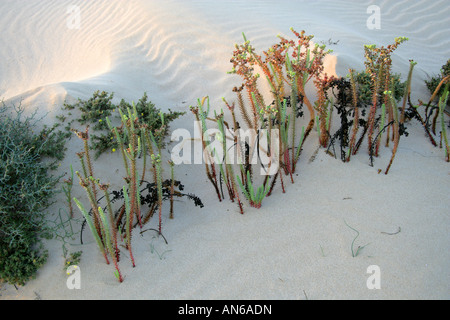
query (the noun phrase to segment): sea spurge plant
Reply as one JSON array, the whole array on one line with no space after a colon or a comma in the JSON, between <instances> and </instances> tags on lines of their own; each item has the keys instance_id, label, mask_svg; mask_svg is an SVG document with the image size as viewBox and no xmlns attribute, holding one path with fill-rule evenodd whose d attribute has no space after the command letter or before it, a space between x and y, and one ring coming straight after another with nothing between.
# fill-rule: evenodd
<instances>
[{"instance_id":1,"label":"sea spurge plant","mask_svg":"<svg viewBox=\"0 0 450 320\"><path fill-rule=\"evenodd\" d=\"M70 167L70 171L71 173L69 178L64 180L64 184L65 184L62 188L62 189L66 196L67 206L68 204L69 214L72 219L74 216L73 210L72 199L71 193L73 186L74 173L72 165Z\"/></svg>"},{"instance_id":2,"label":"sea spurge plant","mask_svg":"<svg viewBox=\"0 0 450 320\"><path fill-rule=\"evenodd\" d=\"M287 57L285 61L287 70L289 71L288 76L293 94L290 95L296 100L292 102L294 106L297 104L297 95L307 107L310 114L310 120L305 132L306 139L314 125L315 119L315 115L314 106L306 94L306 85L311 80L315 81L318 89L319 110L325 102L323 95L323 91L330 78L324 73L324 58L333 51L327 50L324 45L312 44L311 40L315 37L311 35L305 35L305 30L299 33L291 28L291 30L296 36L298 40L287 40L281 37L280 45L287 49L292 48L291 58ZM322 121L322 116L318 119ZM323 77L322 81L319 80Z\"/></svg>"},{"instance_id":3,"label":"sea spurge plant","mask_svg":"<svg viewBox=\"0 0 450 320\"><path fill-rule=\"evenodd\" d=\"M292 134L287 149L292 150L289 163L290 168L289 172L294 172L297 158L296 137L296 119L299 113L298 106L299 102L306 105L310 114L310 120L303 134L303 141L307 138L315 123L316 108L320 115L319 120L322 124L326 123L329 113L325 112L328 106L325 92L333 78L323 74L324 68L324 59L331 51L322 46L312 43L313 35L305 35L305 30L299 33L292 29L291 30L298 39L294 40L288 40L283 37L279 36L280 42L263 52L264 57L258 54L244 35L245 44L237 45L231 60L233 67L232 71L243 78L242 86L233 90L238 93L238 101L247 124L255 130L259 129L260 122L258 118L258 112L261 113L261 108L267 105L264 101L263 95L260 91L257 84L258 80L261 76L255 72L255 67L260 67L270 87L274 101L274 105L279 112L286 97L290 97L290 106L292 107L291 130ZM305 87L310 80L314 81L318 90L318 102L315 107L307 95ZM241 90L246 89L254 121L251 121L251 115L242 107L243 101ZM326 146L329 134L324 126L322 135L320 139L322 145ZM278 125L281 121L281 112L277 115Z\"/></svg>"},{"instance_id":4,"label":"sea spurge plant","mask_svg":"<svg viewBox=\"0 0 450 320\"><path fill-rule=\"evenodd\" d=\"M314 82L317 89L318 94L318 98L315 104L315 109L317 110L318 114L320 132L319 137L319 144L325 149L328 145L330 134L330 126L332 111L332 104L327 97L326 91L330 88L331 84L335 79L333 76L329 77L326 75L322 78L316 78Z\"/></svg>"},{"instance_id":5,"label":"sea spurge plant","mask_svg":"<svg viewBox=\"0 0 450 320\"><path fill-rule=\"evenodd\" d=\"M126 189L124 185L123 189L124 201L124 205L126 217L125 221L125 228L127 244L127 249L129 250L130 254L130 258L132 262L133 267L135 267L135 263L131 247L131 243L133 224L133 220L132 215L133 217L133 212L130 203L130 198Z\"/></svg>"},{"instance_id":6,"label":"sea spurge plant","mask_svg":"<svg viewBox=\"0 0 450 320\"><path fill-rule=\"evenodd\" d=\"M206 121L208 117L210 109L209 97L204 97L202 100L198 99L198 103L196 107L191 106L190 109L195 116L196 120L200 127L202 148L203 148L203 154L205 161L205 166L206 174L212 185L213 185L219 200L222 201L222 199L217 178L216 169L214 162L214 158L210 151L209 145L209 141L205 138L205 134L207 130L207 126ZM206 111L204 105L206 101L207 102Z\"/></svg>"},{"instance_id":7,"label":"sea spurge plant","mask_svg":"<svg viewBox=\"0 0 450 320\"><path fill-rule=\"evenodd\" d=\"M129 107L128 110L128 118L122 114L122 122L125 123L126 130L130 141L129 146L126 150L126 155L130 162L129 183L131 207L130 218L131 219L130 224L132 224L133 217L136 217L139 223L142 228L141 213L139 209L139 193L138 195L139 185L136 160L138 156L141 152L142 148L142 143L141 138L138 133L135 127L139 125L138 122L138 118L135 106L132 111Z\"/></svg>"},{"instance_id":8,"label":"sea spurge plant","mask_svg":"<svg viewBox=\"0 0 450 320\"><path fill-rule=\"evenodd\" d=\"M281 111L280 120L281 122L279 127L280 129L280 140L282 144L281 149L283 153L280 156L280 158L284 159L284 169L285 173L290 175L291 179L291 182L293 182L293 178L292 174L293 170L292 166L290 164L291 161L289 151L289 130L290 126L291 116L287 114L287 99L284 99L283 103L280 110ZM268 131L271 132L271 130Z\"/></svg>"},{"instance_id":9,"label":"sea spurge plant","mask_svg":"<svg viewBox=\"0 0 450 320\"><path fill-rule=\"evenodd\" d=\"M225 182L230 200L234 203L235 196L235 192L232 185L229 169L230 169L228 156L227 151L227 142L225 130L225 125L223 121L223 112L220 114L215 116L219 129L219 133L216 134L216 139L221 142L222 147L221 154L215 150L213 152L216 156L216 160L218 164L220 172L220 180ZM220 155L223 155L223 159L220 159Z\"/></svg>"},{"instance_id":10,"label":"sea spurge plant","mask_svg":"<svg viewBox=\"0 0 450 320\"><path fill-rule=\"evenodd\" d=\"M354 70L350 69L351 92L353 113L353 123L350 140L349 139L348 151L346 156L345 161L349 162L352 154L353 154L356 144L357 135L359 130L359 122L360 112L358 102L358 97L355 79L354 74Z\"/></svg>"},{"instance_id":11,"label":"sea spurge plant","mask_svg":"<svg viewBox=\"0 0 450 320\"><path fill-rule=\"evenodd\" d=\"M430 98L425 110L426 116L425 124L427 128L431 127L431 131L435 136L436 134L437 121L440 114L439 101L438 102L438 106L433 108L432 106L432 102L437 99L439 100L442 97L445 86L450 82L450 76L449 71L447 66L447 75L444 74L443 78L441 80L437 85L435 89ZM431 126L430 126L429 122L432 116L433 111L435 116L433 116ZM431 111L429 110L431 107ZM435 146L438 144L434 144Z\"/></svg>"},{"instance_id":12,"label":"sea spurge plant","mask_svg":"<svg viewBox=\"0 0 450 320\"><path fill-rule=\"evenodd\" d=\"M170 194L170 219L173 219L174 217L173 213L174 199L175 186L174 171L174 162L171 160L169 160L168 163L170 167L171 171L171 175Z\"/></svg>"},{"instance_id":13,"label":"sea spurge plant","mask_svg":"<svg viewBox=\"0 0 450 320\"><path fill-rule=\"evenodd\" d=\"M393 116L394 118L393 106L390 105L390 98L386 95L383 96L380 104L380 92L390 91L392 75L391 76L392 64L392 60L391 55L398 47L402 43L409 39L405 37L398 37L393 44L389 45L386 47L383 46L379 48L374 45L365 45L364 47L366 61L365 59L366 72L369 74L374 85L372 92L372 104L368 119L368 146L369 152L372 156L373 148L372 149L373 137L375 128L376 114L379 106L384 103L387 108L388 118L388 122L394 121ZM379 140L375 149L375 156L378 156ZM387 132L387 145L389 142L389 129Z\"/></svg>"},{"instance_id":14,"label":"sea spurge plant","mask_svg":"<svg viewBox=\"0 0 450 320\"><path fill-rule=\"evenodd\" d=\"M250 103L252 118L250 123L252 129L257 129L259 125L258 116L258 110L255 104L255 99L253 99L252 94L254 94L261 105L265 105L262 95L259 90L257 85L257 81L260 77L259 74L254 72L254 66L258 57L255 53L255 50L243 33L243 36L245 41L243 45L236 45L232 57L230 61L233 65L231 73L235 73L243 78L243 86L246 90L248 100Z\"/></svg>"},{"instance_id":15,"label":"sea spurge plant","mask_svg":"<svg viewBox=\"0 0 450 320\"><path fill-rule=\"evenodd\" d=\"M161 168L161 157L159 154L157 155L152 154L151 156L153 165L155 166L157 174L157 186L158 196L159 216L159 228L158 230L161 235L161 229L162 229L161 225L162 221L162 189Z\"/></svg>"},{"instance_id":16,"label":"sea spurge plant","mask_svg":"<svg viewBox=\"0 0 450 320\"><path fill-rule=\"evenodd\" d=\"M105 122L113 137L122 157L124 168L123 176L125 183L121 189L111 191L109 185L102 182L103 178L96 178L88 144L89 136L88 127L85 132L73 131L84 141L84 151L77 154L80 159L82 171L76 173L82 186L86 192L91 208L88 212L77 199L76 202L100 249L107 263L112 260L116 268L115 274L120 283L123 279L118 264L120 260L120 241L125 241L123 246L127 249L133 268L136 264L132 248L133 230L137 227L141 228L150 221L155 212L159 209L159 227L157 231L162 235L162 206L163 200L170 200L171 204L170 214L173 219L173 198L185 196L194 201L197 206L204 206L198 197L180 192L183 187L181 183L175 180L172 162L171 179L163 181L162 177L163 173L161 151L164 146L163 138L166 130L166 117L165 113L159 113L159 127L155 129L151 124L145 122L139 114L137 105L133 103L129 108L117 110L120 116L120 125L115 127L109 117L105 117ZM147 169L151 172L153 183L144 180ZM103 197L98 194L98 190L103 191ZM112 204L120 204L115 209ZM151 161L146 161L149 156Z\"/></svg>"},{"instance_id":17,"label":"sea spurge plant","mask_svg":"<svg viewBox=\"0 0 450 320\"><path fill-rule=\"evenodd\" d=\"M304 143L314 125L317 111L319 122L324 124L321 144L325 146L328 140L331 108L326 92L333 78L324 74L324 58L331 52L323 46L312 44L313 35L306 35L304 31L299 33L292 29L296 40L289 40L279 35L279 42L259 54L245 35L243 44L236 44L231 59L232 69L229 73L238 75L242 80L241 84L233 88L237 98L237 103L230 103L223 98L224 103L231 113L234 131L244 129L236 119L235 104L239 108L243 123L252 134L248 135L249 141L240 141L238 134L230 129L222 113L214 118L209 116L209 98L198 101L198 105L190 108L201 128L206 173L216 192L220 201L225 197L222 191L222 182L225 182L231 202L237 199L242 213L236 179L238 175L244 189L240 188L253 206L260 206L263 197L271 194L278 178L285 193L284 175L289 175L292 183L294 183L293 175ZM208 121L218 127L222 141L221 151L224 159L217 159L212 155L218 150L212 148L205 136ZM266 174L261 191L250 196L249 189L254 180L251 160L256 153L262 169ZM227 154L231 148L236 149L241 161L237 175L227 161ZM306 94L306 87L310 81L315 81L319 102L314 105ZM302 107L305 103L310 113L310 120L307 126L296 127L296 118L303 116ZM265 81L271 90L268 94L260 90L260 81ZM261 155L268 159L267 163L262 164ZM301 129L301 136L297 137L296 131ZM218 166L214 165L213 160L219 161ZM234 142L227 145L227 139ZM216 134L216 142L220 140ZM268 97L272 102L268 103ZM221 164L225 160L226 165ZM220 174L219 180L216 174Z\"/></svg>"},{"instance_id":18,"label":"sea spurge plant","mask_svg":"<svg viewBox=\"0 0 450 320\"><path fill-rule=\"evenodd\" d=\"M415 62L411 61L411 68L406 82L402 83L399 74L392 74L392 53L408 38L398 37L388 46L365 45L364 49L365 55L365 71L359 72L349 68L349 77L336 78L325 73L324 63L326 56L332 52L323 45L314 44L312 35L290 29L295 36L293 40L280 36L278 42L259 54L243 33L243 44L236 44L231 59L232 69L229 73L239 76L242 82L232 90L236 95L236 103L222 99L231 114L233 131L224 119L224 112L210 116L209 98L199 99L197 107L190 107L200 127L207 175L221 201L225 198L223 184L225 183L231 202L238 198L237 185L252 207L260 207L264 197L270 196L279 177L282 193L286 192L283 176L289 175L293 184L297 163L306 140L316 124L320 146L327 149L327 153L335 156L334 142L339 138L342 160L348 162L358 151L363 142L367 137L370 157L373 164L373 157L378 156L383 134L386 136L386 147L393 141L392 156L385 173L389 172L396 153L401 135L407 135L405 121L409 118L409 111L406 106L410 99L412 73ZM235 148L239 155L239 169L236 176L227 161L230 148ZM256 163L267 173L261 187L253 187L256 179L254 167ZM332 136L331 130L332 117L336 110L342 125ZM209 123L219 128L213 145L206 134ZM236 130L245 128L253 133L248 141L241 141ZM309 122L305 125L298 126L298 118L304 115L303 106L309 110ZM312 83L316 93L316 97L308 97L306 87ZM266 81L267 92L261 91L260 81ZM242 123L237 120L235 106L240 112ZM249 161L257 152L258 163ZM263 163L261 156L266 156L269 162ZM224 157L219 160L217 151ZM403 104L397 104L403 96ZM272 130L278 133L272 136ZM297 130L302 130L299 137Z\"/></svg>"},{"instance_id":19,"label":"sea spurge plant","mask_svg":"<svg viewBox=\"0 0 450 320\"><path fill-rule=\"evenodd\" d=\"M101 252L104 256L106 260L107 264L109 264L108 255L111 258L116 269L116 274L118 275L118 279L121 283L123 280L118 264L118 252L115 241L113 238L115 235L115 231L110 228L115 226L110 224L109 220L101 207L98 207L98 210L100 218L101 233L101 237L97 232L91 217L82 204L75 197L74 200L84 217L99 248Z\"/></svg>"},{"instance_id":20,"label":"sea spurge plant","mask_svg":"<svg viewBox=\"0 0 450 320\"><path fill-rule=\"evenodd\" d=\"M231 159L229 159L228 150L226 130L226 125L224 121L224 116L223 112L218 115L216 113L216 120L222 139L221 138L223 148L222 150L224 157L224 161L220 161L220 159L218 159L220 171L222 176L225 181L230 199L233 203L236 199L239 207L240 213L243 214L243 208L236 182L234 170L231 164ZM234 113L234 108L228 105L225 99L224 100L232 114L234 126L237 127L237 125ZM234 146L238 144L236 134L233 139ZM225 171L223 168L223 162L225 163Z\"/></svg>"},{"instance_id":21,"label":"sea spurge plant","mask_svg":"<svg viewBox=\"0 0 450 320\"><path fill-rule=\"evenodd\" d=\"M333 104L341 121L341 127L331 135L327 152L333 147L337 138L340 142L341 158L344 162L350 161L351 157L357 153L366 138L371 166L375 158L379 155L379 149L384 138L386 147L389 147L390 141L394 142L394 155L398 147L397 143L401 135L407 135L405 124L407 119L411 119L411 111L406 107L410 100L412 69L416 63L412 61L409 75L405 82L400 81L402 75L392 73L392 55L401 43L405 42L408 38L400 37L395 39L395 43L379 49L376 45L364 45L366 70L358 72L349 68L349 74L345 77L331 80L330 86L334 99L328 99L329 103ZM398 103L403 97L403 104Z\"/></svg>"},{"instance_id":22,"label":"sea spurge plant","mask_svg":"<svg viewBox=\"0 0 450 320\"><path fill-rule=\"evenodd\" d=\"M89 136L89 126L87 126L85 131L81 132L76 130L72 130L79 138L83 140L84 147L84 151L77 154L80 160L81 166L83 171L83 175L78 171L75 172L78 177L80 186L85 190L92 208L92 214L93 222L97 234L101 238L101 233L100 218L98 210L97 183L94 176L93 166L90 154L90 150L88 146ZM107 258L105 254L105 260L109 263Z\"/></svg>"},{"instance_id":23,"label":"sea spurge plant","mask_svg":"<svg viewBox=\"0 0 450 320\"><path fill-rule=\"evenodd\" d=\"M402 132L402 127L404 120L402 116L402 112L398 107L394 97L392 91L386 91L385 94L389 99L389 103L392 109L393 119L393 132L394 144L391 159L387 168L384 174L388 174L390 168L394 159L397 150ZM402 110L406 109L405 108L407 99L408 99L411 85L412 74L414 68L417 63L411 60L410 63L410 69L406 86L407 88L404 94L403 105Z\"/></svg>"},{"instance_id":24,"label":"sea spurge plant","mask_svg":"<svg viewBox=\"0 0 450 320\"><path fill-rule=\"evenodd\" d=\"M420 122L424 129L427 136L434 147L438 147L439 145L437 141L437 125L438 119L441 119L445 112L445 106L442 110L439 106L439 101L442 96L441 92L444 92L446 86L450 81L449 67L447 65L447 69L442 70L444 74L441 78L433 78L434 84L430 88L430 83L426 82L427 86L430 90L431 96L427 103L426 103L419 99L417 105L413 105L409 98L408 101L409 106L405 111L405 119L414 119ZM423 111L424 114L421 114L421 107L425 107ZM447 70L447 74L445 77L445 70ZM447 107L449 103L449 100L447 100ZM437 99L437 105L435 102ZM441 137L442 139L442 132Z\"/></svg>"},{"instance_id":25,"label":"sea spurge plant","mask_svg":"<svg viewBox=\"0 0 450 320\"><path fill-rule=\"evenodd\" d=\"M99 184L99 189L103 191L104 192L104 196L106 200L106 209L109 214L108 213L109 223L109 227L108 227L111 231L112 241L114 249L114 255L118 262L120 258L120 251L118 245L118 233L117 224L115 220L115 216L112 205L109 192L109 185L107 184ZM102 209L102 212L99 212L102 216L104 211Z\"/></svg>"},{"instance_id":26,"label":"sea spurge plant","mask_svg":"<svg viewBox=\"0 0 450 320\"><path fill-rule=\"evenodd\" d=\"M384 174L388 174L390 168L395 157L396 152L398 148L400 137L399 117L399 113L398 108L395 101L392 96L392 92L390 91L386 91L384 95L388 96L391 101L392 106L392 110L394 118L393 125L393 131L394 145L392 153L392 156L388 166Z\"/></svg>"},{"instance_id":27,"label":"sea spurge plant","mask_svg":"<svg viewBox=\"0 0 450 320\"><path fill-rule=\"evenodd\" d=\"M76 198L73 198L74 201L85 219L86 222L98 246L98 247L105 259L107 264L109 264L109 260L107 256L107 252L106 251L105 246L101 237L102 233L98 234L97 227L95 226L92 218L86 210L80 201Z\"/></svg>"},{"instance_id":28,"label":"sea spurge plant","mask_svg":"<svg viewBox=\"0 0 450 320\"><path fill-rule=\"evenodd\" d=\"M239 176L237 176L237 180L240 187L243 193L246 197L252 207L257 208L261 208L262 201L267 195L270 189L269 180L266 180L265 184L261 185L255 190L251 179L250 172L247 172L247 176L246 185L242 182Z\"/></svg>"},{"instance_id":29,"label":"sea spurge plant","mask_svg":"<svg viewBox=\"0 0 450 320\"><path fill-rule=\"evenodd\" d=\"M439 100L439 109L441 128L441 135L444 142L445 158L447 162L450 162L450 148L448 139L447 135L447 131L444 116L444 111L447 104L449 93L449 84L447 84L444 90L442 95Z\"/></svg>"}]
</instances>

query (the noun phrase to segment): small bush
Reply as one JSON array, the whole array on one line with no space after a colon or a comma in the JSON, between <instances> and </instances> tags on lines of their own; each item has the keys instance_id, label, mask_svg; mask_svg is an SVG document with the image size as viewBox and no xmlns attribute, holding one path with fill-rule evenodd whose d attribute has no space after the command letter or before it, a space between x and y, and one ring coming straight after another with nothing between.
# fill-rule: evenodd
<instances>
[{"instance_id":1,"label":"small bush","mask_svg":"<svg viewBox=\"0 0 450 320\"><path fill-rule=\"evenodd\" d=\"M55 193L55 187L59 179L50 175L49 171L55 166L55 162L44 161L44 157L61 158L64 140L61 133L54 132L54 128L50 129L44 128L40 133L33 133L38 120L34 119L34 115L30 117L24 117L22 108L14 108L16 114L11 115L4 103L0 108L0 267L0 281L22 285L29 279L34 277L39 267L45 263L47 254L42 245L41 238L50 238L50 230L46 227L45 215L44 211L52 204L52 198ZM51 145L57 141L61 149L55 149L55 145Z\"/></svg>"},{"instance_id":2,"label":"small bush","mask_svg":"<svg viewBox=\"0 0 450 320\"><path fill-rule=\"evenodd\" d=\"M107 116L113 121L119 119L119 111L127 115L127 109L134 109L131 104L122 99L118 106L112 103L115 94L104 92L96 91L90 99L86 100L78 99L78 102L74 104L64 104L64 109L69 110L78 109L82 112L78 122L83 125L90 125L96 133L91 134L91 141L90 148L95 151L95 157L97 158L103 153L119 147L114 135L108 128L106 121ZM166 113L162 113L149 99L145 92L143 96L135 105L139 121L147 125L149 130L153 132L156 140L161 149L164 147L164 139L168 132L170 122L185 114L185 112L174 112L170 110Z\"/></svg>"},{"instance_id":3,"label":"small bush","mask_svg":"<svg viewBox=\"0 0 450 320\"><path fill-rule=\"evenodd\" d=\"M358 97L362 107L369 107L372 101L373 95L373 83L370 74L364 71L359 72L355 72L354 79L357 86ZM406 82L401 82L401 74L397 73L392 75L391 84L394 97L396 101L400 101L403 96L406 85ZM378 95L383 97L383 89L379 89ZM381 99L379 104L381 107Z\"/></svg>"},{"instance_id":4,"label":"small bush","mask_svg":"<svg viewBox=\"0 0 450 320\"><path fill-rule=\"evenodd\" d=\"M356 72L351 71L353 73L346 76L335 80L331 83L331 92L333 99L334 107L340 117L340 126L331 137L328 149L333 148L336 141L339 141L340 153L341 159L345 162L349 160L349 146L355 148L357 143L356 136L351 134L361 130L365 134L368 125L366 115L371 106L373 95L373 84L370 74L364 71ZM407 82L401 82L401 74L392 74L391 83L391 88L393 97L396 102L400 101L403 96L406 89ZM382 109L384 94L380 88L378 93L377 108ZM376 122L378 129L381 130L384 128L379 128L381 121L381 115L377 115ZM356 107L360 113L356 118ZM358 142L362 143L361 136ZM355 102L353 94L356 98Z\"/></svg>"}]
</instances>

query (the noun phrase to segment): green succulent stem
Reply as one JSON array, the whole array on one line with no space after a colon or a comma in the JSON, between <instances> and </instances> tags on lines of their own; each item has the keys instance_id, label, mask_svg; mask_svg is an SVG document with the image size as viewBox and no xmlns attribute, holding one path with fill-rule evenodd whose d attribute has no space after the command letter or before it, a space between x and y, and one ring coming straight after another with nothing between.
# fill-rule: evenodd
<instances>
[{"instance_id":1,"label":"green succulent stem","mask_svg":"<svg viewBox=\"0 0 450 320\"><path fill-rule=\"evenodd\" d=\"M84 217L95 240L101 252L105 259L107 264L109 264L109 262L105 248L105 247L99 235L91 217L86 210L79 200L75 198L73 198L74 201Z\"/></svg>"},{"instance_id":2,"label":"green succulent stem","mask_svg":"<svg viewBox=\"0 0 450 320\"><path fill-rule=\"evenodd\" d=\"M447 131L445 121L444 111L447 104L448 99L449 95L449 84L447 84L441 97L440 96L439 104L439 108L441 127L441 134L444 141L445 158L447 162L450 162L450 148L448 139L447 135Z\"/></svg>"},{"instance_id":3,"label":"green succulent stem","mask_svg":"<svg viewBox=\"0 0 450 320\"><path fill-rule=\"evenodd\" d=\"M250 173L251 172L247 171L247 186L245 186L238 175L235 177L237 177L237 181L243 193L249 201L251 206L256 208L260 208L262 203L262 201L267 195L270 189L269 184L269 180L267 179L265 183L261 187L260 185L256 191L256 193L252 183Z\"/></svg>"},{"instance_id":4,"label":"green succulent stem","mask_svg":"<svg viewBox=\"0 0 450 320\"><path fill-rule=\"evenodd\" d=\"M132 251L131 239L132 235L132 231L133 215L130 203L130 199L127 191L125 185L123 188L124 199L125 201L126 222L126 226L125 227L126 231L127 249L129 250L131 262L132 262L132 266L135 267L135 263Z\"/></svg>"},{"instance_id":5,"label":"green succulent stem","mask_svg":"<svg viewBox=\"0 0 450 320\"><path fill-rule=\"evenodd\" d=\"M158 153L158 155L153 155L152 153L151 158L152 156L153 165L155 166L157 174L157 183L158 199L159 219L159 225L158 230L160 235L162 232L162 190L161 163L161 157Z\"/></svg>"},{"instance_id":6,"label":"green succulent stem","mask_svg":"<svg viewBox=\"0 0 450 320\"><path fill-rule=\"evenodd\" d=\"M98 206L98 209L101 219L103 226L105 238L106 248L108 251L113 261L118 277L119 282L123 282L123 279L119 268L118 263L116 256L116 248L113 248L113 245L110 233L110 226L105 214L102 208Z\"/></svg>"}]
</instances>

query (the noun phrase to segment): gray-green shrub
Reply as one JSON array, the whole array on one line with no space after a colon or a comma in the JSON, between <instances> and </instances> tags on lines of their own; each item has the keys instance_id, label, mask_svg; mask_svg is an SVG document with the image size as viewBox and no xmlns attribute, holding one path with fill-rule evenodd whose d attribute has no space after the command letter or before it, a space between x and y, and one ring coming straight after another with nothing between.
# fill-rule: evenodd
<instances>
[{"instance_id":1,"label":"gray-green shrub","mask_svg":"<svg viewBox=\"0 0 450 320\"><path fill-rule=\"evenodd\" d=\"M51 237L51 233L46 224L46 216L45 211L51 205L59 178L51 175L51 170L54 166L55 162L44 160L48 157L59 159L63 158L64 140L61 134L47 128L34 133L37 127L37 122L41 119L36 119L35 115L25 117L23 108L10 108L3 104L0 107L0 282L22 285L35 276L37 271L46 261L47 253L43 246L42 239Z\"/></svg>"}]
</instances>

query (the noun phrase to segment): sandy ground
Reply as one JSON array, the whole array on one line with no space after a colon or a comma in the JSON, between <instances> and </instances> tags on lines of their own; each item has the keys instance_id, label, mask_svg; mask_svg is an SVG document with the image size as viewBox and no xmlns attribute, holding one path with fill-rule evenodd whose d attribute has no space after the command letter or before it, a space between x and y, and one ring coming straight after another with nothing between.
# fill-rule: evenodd
<instances>
[{"instance_id":1,"label":"sandy ground","mask_svg":"<svg viewBox=\"0 0 450 320\"><path fill-rule=\"evenodd\" d=\"M443 150L432 146L416 122L408 126L409 136L402 139L394 164L389 175L377 174L378 169L386 169L392 150L384 147L372 168L364 151L345 164L320 150L314 158L317 147L316 131L308 140L299 162L294 184L289 183L285 194L278 188L259 211L246 206L244 215L239 214L237 206L228 201L218 202L201 165L181 165L176 167L176 174L188 191L197 194L206 206L200 209L185 199L175 203L175 220L169 220L166 206L163 218L163 232L168 244L150 232L135 235L133 244L137 267L133 269L125 253L120 265L126 280L120 284L113 275L113 267L105 264L87 231L84 246L78 245L79 237L72 241L71 251L83 250L80 264L81 290L71 290L67 288L61 245L58 241L48 241L49 259L33 281L20 288L4 285L0 288L0 299L306 299L450 299L449 212L450 167L444 160ZM232 88L240 83L238 77L226 74L231 68L229 61L235 43L242 43L242 31L258 50L264 50L277 41L277 34L291 37L290 27L315 35L315 41L328 44L334 51L326 65L328 73L345 76L349 68L363 70L363 44L388 45L399 35L411 39L394 52L394 71L406 76L410 59L417 61L412 87L414 99L429 97L423 81L437 73L449 57L450 39L447 31L450 20L450 7L447 0L433 1L232 1L70 0L1 0L0 5L0 97L8 104L22 104L30 112L37 110L39 115L46 115L44 123L53 123L65 100L88 99L96 89L114 92L116 100L138 100L146 91L151 101L164 110L187 111L199 98L208 95L214 108L223 109L222 97L233 100ZM96 173L117 188L121 188L121 175L112 173L123 168L119 154L105 154L94 164ZM71 139L66 158L61 164L60 171L67 172L71 163L79 170L76 153L81 150L81 142ZM378 5L381 11L381 28L372 30L366 26L369 5ZM369 266L379 266L381 289L370 290L367 285ZM193 116L188 114L173 123L172 130L180 127L193 131ZM354 246L365 246L357 257L352 257L351 245L356 234L349 226L360 232ZM85 201L83 190L75 185L74 196ZM52 210L56 213L66 205L62 197ZM155 219L148 227L157 225Z\"/></svg>"}]
</instances>

